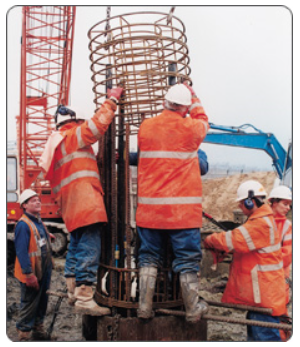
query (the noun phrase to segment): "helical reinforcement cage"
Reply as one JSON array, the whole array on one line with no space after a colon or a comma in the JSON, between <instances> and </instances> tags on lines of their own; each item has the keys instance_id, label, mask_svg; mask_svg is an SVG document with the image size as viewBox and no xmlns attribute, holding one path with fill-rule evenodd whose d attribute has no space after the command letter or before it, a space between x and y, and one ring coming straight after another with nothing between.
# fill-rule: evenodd
<instances>
[{"instance_id":1,"label":"helical reinforcement cage","mask_svg":"<svg viewBox=\"0 0 300 347\"><path fill-rule=\"evenodd\" d=\"M190 72L188 50L184 24L177 18L169 14L157 12L136 12L107 18L93 26L88 33L90 39L89 43L94 96L94 101L97 110L105 100L107 89L121 84L125 90L119 102L118 113L105 134L99 141L98 162L102 185L105 193L104 198L108 216L108 223L103 228L101 247L101 256L95 298L98 303L113 308L113 317L117 312L130 316L135 315L139 293L137 262L138 237L135 228L134 212L136 203L136 182L130 162L131 141L136 135L143 119L157 116L163 109L163 99L169 87L184 80L190 81ZM153 307L160 308L182 307L182 302L178 276L172 272L172 263L173 257L169 242L167 240L164 251L164 262L158 272Z\"/></svg>"},{"instance_id":2,"label":"helical reinforcement cage","mask_svg":"<svg viewBox=\"0 0 300 347\"><path fill-rule=\"evenodd\" d=\"M97 110L106 96L106 88L120 84L125 88L124 96L120 102L120 112L118 116L123 116L125 123L130 123L130 134L136 133L140 124L143 119L158 115L162 110L163 97L170 86L182 80L189 80L190 72L187 39L185 33L185 27L181 20L172 15L158 12L136 12L110 17L96 24L90 29L88 34L90 41L89 48L91 52L90 57L91 61L92 79L94 84L93 91L95 96L94 100ZM117 125L116 132L120 130Z\"/></svg>"}]
</instances>

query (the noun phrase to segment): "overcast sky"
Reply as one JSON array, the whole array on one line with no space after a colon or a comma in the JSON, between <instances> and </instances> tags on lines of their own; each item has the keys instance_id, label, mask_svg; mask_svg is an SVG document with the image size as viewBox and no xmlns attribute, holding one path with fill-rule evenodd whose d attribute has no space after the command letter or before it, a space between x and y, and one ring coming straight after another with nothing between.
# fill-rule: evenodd
<instances>
[{"instance_id":1,"label":"overcast sky","mask_svg":"<svg viewBox=\"0 0 300 347\"><path fill-rule=\"evenodd\" d=\"M200 98L211 123L222 125L237 126L248 123L265 132L273 133L285 149L292 137L292 16L288 8L281 6L176 6L174 14L185 23L190 60L191 76L195 90ZM94 110L90 64L87 32L96 23L106 18L106 6L90 7L77 6L71 86L71 104L78 114L87 118L92 115ZM19 113L20 65L21 7L15 7L8 12L7 23L7 140L16 139L15 116ZM265 153L251 150L227 148L208 144L201 146L207 153L211 164L226 163L233 165L242 165L272 170L271 161ZM169 12L172 6L157 7L140 7L134 6L130 7L112 6L111 16L143 10Z\"/></svg>"}]
</instances>

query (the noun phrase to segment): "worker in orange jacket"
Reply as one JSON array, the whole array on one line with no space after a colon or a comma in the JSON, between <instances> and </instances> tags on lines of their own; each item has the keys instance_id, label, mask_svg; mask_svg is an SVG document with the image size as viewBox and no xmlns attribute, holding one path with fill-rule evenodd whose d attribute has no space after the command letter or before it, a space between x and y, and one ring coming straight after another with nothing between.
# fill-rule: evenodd
<instances>
[{"instance_id":1,"label":"worker in orange jacket","mask_svg":"<svg viewBox=\"0 0 300 347\"><path fill-rule=\"evenodd\" d=\"M106 131L115 115L118 100L123 90L121 87L108 90L108 97L91 119L85 121L77 119L75 112L63 106L59 107L55 117L57 131L52 134L46 144L44 152L40 160L40 165L46 173L45 178L50 181L53 192L57 195L56 200L61 209L62 217L67 228L71 235L65 266L65 274L70 305L75 303L75 312L92 315L102 315L111 313L109 309L97 305L93 298L92 284L95 282L101 249L101 232L102 224L108 221L103 199L103 194L96 159L91 145L100 139ZM60 116L69 116L67 120L61 121Z\"/></svg>"},{"instance_id":2,"label":"worker in orange jacket","mask_svg":"<svg viewBox=\"0 0 300 347\"><path fill-rule=\"evenodd\" d=\"M208 119L200 101L191 87L186 84L178 84L171 87L165 97L163 112L158 116L144 121L141 125L138 135L139 158L138 169L138 196L136 218L138 232L141 243L138 259L139 265L139 301L138 318L147 319L153 317L152 305L158 266L162 266L162 249L163 237L166 233L170 237L175 257L173 264L173 272L179 273L183 299L186 311L186 319L191 322L197 322L203 313L207 312L207 304L198 301L199 265L202 256L200 244L200 228L202 224L202 188L197 151L209 128ZM191 117L185 117L189 111Z\"/></svg>"},{"instance_id":3,"label":"worker in orange jacket","mask_svg":"<svg viewBox=\"0 0 300 347\"><path fill-rule=\"evenodd\" d=\"M286 296L286 304L288 304L290 300L290 276L292 260L292 225L290 221L286 217L290 209L292 201L292 194L291 189L285 186L278 186L273 189L270 193L268 199L271 205L274 215L275 220L279 234L279 237L281 241L281 248L283 259L283 265L285 278ZM290 334L280 330L282 339L285 341L289 340Z\"/></svg>"},{"instance_id":4,"label":"worker in orange jacket","mask_svg":"<svg viewBox=\"0 0 300 347\"><path fill-rule=\"evenodd\" d=\"M248 218L246 222L237 228L227 232L214 233L206 238L204 242L205 248L215 250L220 252L233 253L233 258L230 270L228 282L222 298L222 302L247 305L268 308L272 308L272 316L268 315L249 311L247 315L247 319L279 323L279 316L285 313L285 293L284 274L281 247L281 242L274 218L272 209L263 200L267 194L263 186L258 181L250 180L241 184L237 191L237 200L239 203L239 207ZM261 341L281 341L280 335L278 329L274 329L254 326L248 326L248 340Z\"/></svg>"}]
</instances>

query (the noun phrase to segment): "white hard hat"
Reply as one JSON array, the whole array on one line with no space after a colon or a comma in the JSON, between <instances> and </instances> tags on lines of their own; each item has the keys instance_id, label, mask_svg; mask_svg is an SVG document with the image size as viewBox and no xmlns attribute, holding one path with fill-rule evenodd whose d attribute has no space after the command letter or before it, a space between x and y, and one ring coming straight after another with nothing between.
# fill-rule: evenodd
<instances>
[{"instance_id":1,"label":"white hard hat","mask_svg":"<svg viewBox=\"0 0 300 347\"><path fill-rule=\"evenodd\" d=\"M257 181L253 180L248 180L240 185L237 191L237 197L236 201L240 201L248 198L249 196L249 192L253 191L252 196L255 197L259 197L266 196L267 194L264 187Z\"/></svg>"},{"instance_id":2,"label":"white hard hat","mask_svg":"<svg viewBox=\"0 0 300 347\"><path fill-rule=\"evenodd\" d=\"M29 199L34 196L35 196L39 195L34 191L30 189L25 189L20 196L19 202L20 204L20 206Z\"/></svg>"},{"instance_id":3,"label":"white hard hat","mask_svg":"<svg viewBox=\"0 0 300 347\"><path fill-rule=\"evenodd\" d=\"M273 188L268 197L268 201L269 200L273 198L276 198L286 200L292 200L292 193L290 189L286 186L278 186L274 188Z\"/></svg>"},{"instance_id":4,"label":"white hard hat","mask_svg":"<svg viewBox=\"0 0 300 347\"><path fill-rule=\"evenodd\" d=\"M192 104L192 98L191 93L187 87L182 84L176 84L169 89L165 97L166 100L170 102L175 103L180 105L189 106Z\"/></svg>"}]
</instances>

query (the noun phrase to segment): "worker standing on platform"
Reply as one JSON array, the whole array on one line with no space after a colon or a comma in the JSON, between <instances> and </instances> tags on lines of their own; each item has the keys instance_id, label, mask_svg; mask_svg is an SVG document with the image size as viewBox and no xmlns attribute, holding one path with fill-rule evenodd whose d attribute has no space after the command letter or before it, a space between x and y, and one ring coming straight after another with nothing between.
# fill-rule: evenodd
<instances>
[{"instance_id":1,"label":"worker standing on platform","mask_svg":"<svg viewBox=\"0 0 300 347\"><path fill-rule=\"evenodd\" d=\"M91 145L100 139L107 130L115 115L118 100L122 94L123 88L108 89L108 98L90 120L77 120L75 112L63 106L59 107L55 119L58 131L53 133L46 144L45 149L40 161L40 165L46 173L45 178L50 181L53 192L57 194L56 200L61 209L62 217L67 228L70 233L70 242L65 265L65 274L70 305L75 303L75 311L79 313L99 316L111 313L108 308L98 306L93 297L94 295L92 285L96 280L97 271L99 263L101 250L101 234L102 224L108 221L103 199L103 194L96 159ZM72 118L59 122L58 117L66 115Z\"/></svg>"},{"instance_id":2,"label":"worker standing on platform","mask_svg":"<svg viewBox=\"0 0 300 347\"><path fill-rule=\"evenodd\" d=\"M19 317L16 324L18 335L20 341L29 341L31 337L31 331L33 340L45 340L47 335L43 323L47 308L48 300L47 290L49 289L51 280L52 264L50 240L50 236L40 217L41 207L41 201L37 193L30 189L25 189L20 196L20 205L23 209L24 213L18 222L15 229L15 247L16 251L15 276L19 281L21 285L21 302L20 306Z\"/></svg>"},{"instance_id":3,"label":"worker standing on platform","mask_svg":"<svg viewBox=\"0 0 300 347\"><path fill-rule=\"evenodd\" d=\"M180 280L187 321L197 322L208 309L207 304L198 300L199 266L202 257L201 248L200 228L202 224L202 188L197 151L209 128L208 119L200 102L192 88L186 84L178 84L171 87L165 96L164 110L159 116L146 120L141 124L138 136L139 157L138 172L138 203L136 215L138 234L141 242L138 259L139 271L139 301L138 318L147 319L153 317L152 305L158 266L162 266L162 248L163 236L166 232L171 240L173 250L175 257L173 264L173 271L180 274ZM190 112L190 117L185 116Z\"/></svg>"},{"instance_id":4,"label":"worker standing on platform","mask_svg":"<svg viewBox=\"0 0 300 347\"><path fill-rule=\"evenodd\" d=\"M237 191L237 200L239 207L248 218L244 224L235 229L225 232L215 233L207 237L204 242L205 248L228 253L233 253L233 258L230 270L228 282L222 298L222 302L269 308L273 309L272 316L255 312L249 311L247 315L247 319L268 322L279 323L279 316L286 312L284 275L281 248L281 242L273 215L273 212L269 205L263 203L267 194L263 186L258 181L250 180L241 184ZM248 341L282 341L278 329L253 326L248 326Z\"/></svg>"},{"instance_id":5,"label":"worker standing on platform","mask_svg":"<svg viewBox=\"0 0 300 347\"><path fill-rule=\"evenodd\" d=\"M279 237L281 241L281 247L283 259L283 265L285 278L286 294L286 304L288 304L290 300L290 276L292 260L292 226L291 222L287 219L287 215L290 210L290 207L292 203L292 193L289 187L283 186L278 186L273 189L270 193L268 199L271 204L271 207L273 211L275 220L279 234ZM290 336L290 335L280 330L282 339L286 341Z\"/></svg>"}]
</instances>

